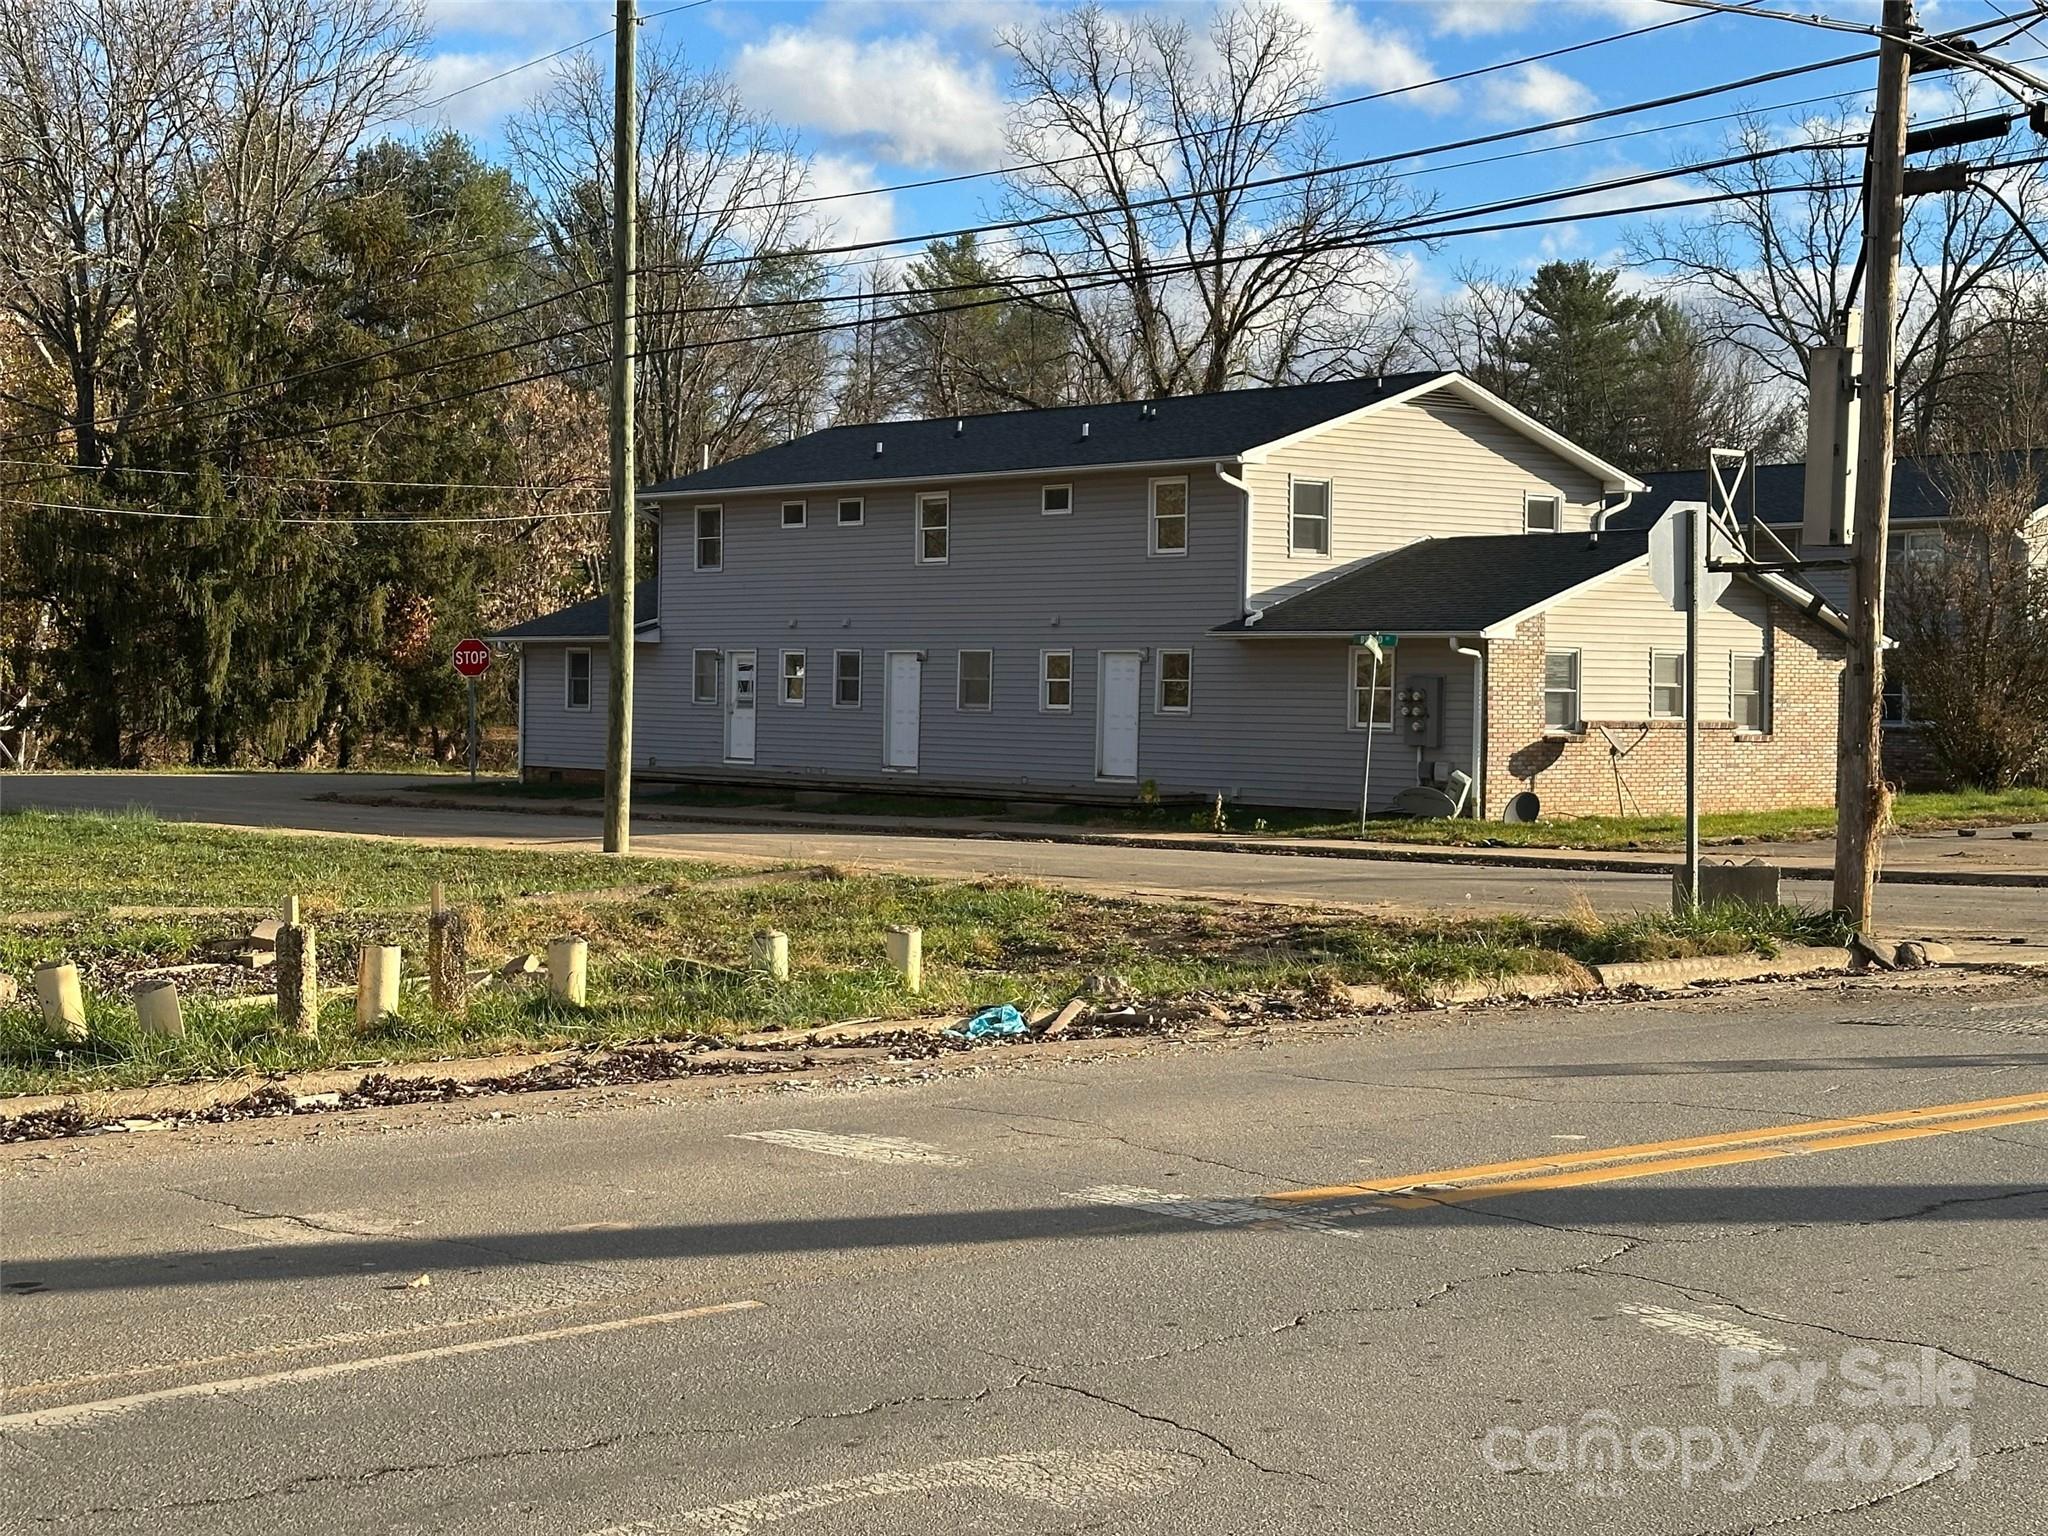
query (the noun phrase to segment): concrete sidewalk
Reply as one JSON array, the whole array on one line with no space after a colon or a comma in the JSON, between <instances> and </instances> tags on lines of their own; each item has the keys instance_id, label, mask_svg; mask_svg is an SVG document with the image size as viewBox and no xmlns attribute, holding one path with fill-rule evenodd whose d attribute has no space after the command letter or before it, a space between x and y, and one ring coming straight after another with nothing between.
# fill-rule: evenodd
<instances>
[{"instance_id":1,"label":"concrete sidewalk","mask_svg":"<svg viewBox=\"0 0 2048 1536\"><path fill-rule=\"evenodd\" d=\"M633 808L636 821L862 832L871 834L1065 843L1548 870L1648 874L1671 870L1680 862L1677 851L1606 851L1508 846L1467 846L1386 841L1081 827L1030 820L957 816L886 816L768 807L677 806L643 802ZM1896 834L1886 839L1882 880L1893 883L2048 889L2048 838L2035 839L2035 827L1985 828L1963 836L1955 832ZM317 796L332 803L453 810L488 810L583 817L601 814L601 801L595 798L552 799L421 791L409 788L357 794L345 790ZM1788 880L1832 880L1833 839L1711 844L1707 858L1760 859L1779 865Z\"/></svg>"}]
</instances>

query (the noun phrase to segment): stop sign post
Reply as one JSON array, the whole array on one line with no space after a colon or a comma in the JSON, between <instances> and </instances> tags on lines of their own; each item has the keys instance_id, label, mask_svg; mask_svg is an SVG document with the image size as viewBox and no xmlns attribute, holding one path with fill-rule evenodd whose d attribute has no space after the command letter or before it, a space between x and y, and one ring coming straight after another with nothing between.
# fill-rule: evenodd
<instances>
[{"instance_id":1,"label":"stop sign post","mask_svg":"<svg viewBox=\"0 0 2048 1536\"><path fill-rule=\"evenodd\" d=\"M468 763L471 783L477 779L480 742L479 738L476 685L478 679L488 672L492 659L492 650L482 639L465 638L453 649L452 660L455 671L467 681L469 713L468 736Z\"/></svg>"}]
</instances>

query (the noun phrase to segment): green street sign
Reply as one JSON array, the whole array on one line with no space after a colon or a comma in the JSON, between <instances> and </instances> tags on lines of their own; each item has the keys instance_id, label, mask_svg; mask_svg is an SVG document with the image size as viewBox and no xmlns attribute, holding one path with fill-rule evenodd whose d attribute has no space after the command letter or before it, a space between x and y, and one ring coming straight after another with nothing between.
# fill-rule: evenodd
<instances>
[{"instance_id":1,"label":"green street sign","mask_svg":"<svg viewBox=\"0 0 2048 1536\"><path fill-rule=\"evenodd\" d=\"M1351 643L1356 646L1366 646L1376 642L1381 649L1391 649L1397 645L1398 635L1392 632L1379 632L1375 634L1362 633L1354 634Z\"/></svg>"}]
</instances>

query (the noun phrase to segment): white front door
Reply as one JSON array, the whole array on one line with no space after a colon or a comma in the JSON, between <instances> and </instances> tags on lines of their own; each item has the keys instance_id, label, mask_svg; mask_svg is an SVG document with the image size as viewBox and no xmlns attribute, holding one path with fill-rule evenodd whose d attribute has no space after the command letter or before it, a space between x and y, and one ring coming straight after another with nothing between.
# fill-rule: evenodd
<instances>
[{"instance_id":1,"label":"white front door","mask_svg":"<svg viewBox=\"0 0 2048 1536\"><path fill-rule=\"evenodd\" d=\"M1098 713L1097 772L1100 779L1135 780L1138 775L1138 742L1140 695L1141 653L1134 651L1103 651L1098 656Z\"/></svg>"},{"instance_id":2,"label":"white front door","mask_svg":"<svg viewBox=\"0 0 2048 1536\"><path fill-rule=\"evenodd\" d=\"M917 771L919 759L922 660L917 652L889 652L886 658L884 710L885 716L884 768L897 771Z\"/></svg>"},{"instance_id":3,"label":"white front door","mask_svg":"<svg viewBox=\"0 0 2048 1536\"><path fill-rule=\"evenodd\" d=\"M726 725L725 760L734 763L751 763L755 760L756 684L756 653L750 650L728 652L726 663Z\"/></svg>"}]
</instances>

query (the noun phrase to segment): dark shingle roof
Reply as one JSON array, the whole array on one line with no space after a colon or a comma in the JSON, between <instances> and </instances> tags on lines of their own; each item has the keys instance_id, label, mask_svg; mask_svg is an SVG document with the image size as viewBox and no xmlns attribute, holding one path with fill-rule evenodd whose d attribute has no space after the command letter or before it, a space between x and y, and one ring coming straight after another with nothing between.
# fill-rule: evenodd
<instances>
[{"instance_id":1,"label":"dark shingle roof","mask_svg":"<svg viewBox=\"0 0 2048 1536\"><path fill-rule=\"evenodd\" d=\"M1890 516L1895 520L1938 519L1947 516L1949 509L1945 478L1951 471L1944 455L1900 459L1895 463ZM1705 470L1660 472L1644 476L1650 487L1608 526L1646 528L1675 502L1705 500ZM1757 466L1755 473L1756 510L1765 522L1776 525L1796 525L1802 521L1805 467L1803 462ZM2048 449L2001 454L2000 473L2010 473L2028 458L2039 485L2037 504L2048 505ZM1746 490L1738 495L1738 509L1746 520L1749 508Z\"/></svg>"},{"instance_id":2,"label":"dark shingle roof","mask_svg":"<svg viewBox=\"0 0 2048 1536\"><path fill-rule=\"evenodd\" d=\"M597 597L535 618L492 634L487 638L495 640L598 639L609 637L609 601L607 597ZM641 581L635 587L636 633L654 625L658 620L650 616L655 597L653 582Z\"/></svg>"},{"instance_id":3,"label":"dark shingle roof","mask_svg":"<svg viewBox=\"0 0 2048 1536\"><path fill-rule=\"evenodd\" d=\"M1218 627L1218 633L1321 634L1388 631L1418 634L1472 634L1646 554L1648 541L1646 531L1608 531L1596 543L1583 533L1470 536L1425 540L1377 558L1267 608L1257 624L1248 628L1241 621Z\"/></svg>"},{"instance_id":4,"label":"dark shingle roof","mask_svg":"<svg viewBox=\"0 0 2048 1536\"><path fill-rule=\"evenodd\" d=\"M687 493L756 487L842 484L1077 467L1225 458L1340 416L1445 375L1422 372L1303 385L1171 397L1148 403L1115 403L831 428L648 488L648 493Z\"/></svg>"}]
</instances>

